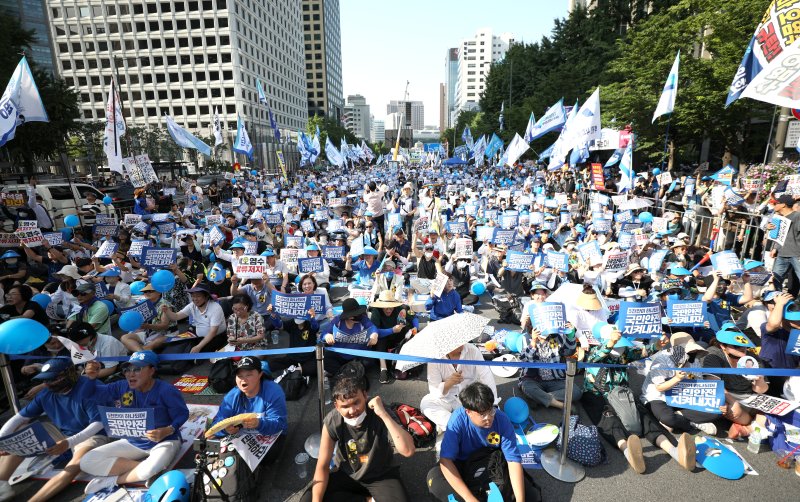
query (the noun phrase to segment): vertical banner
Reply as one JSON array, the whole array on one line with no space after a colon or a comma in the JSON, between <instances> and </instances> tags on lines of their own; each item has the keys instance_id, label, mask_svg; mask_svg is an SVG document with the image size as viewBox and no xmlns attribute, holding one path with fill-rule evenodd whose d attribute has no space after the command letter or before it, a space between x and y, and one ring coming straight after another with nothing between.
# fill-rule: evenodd
<instances>
[{"instance_id":1,"label":"vertical banner","mask_svg":"<svg viewBox=\"0 0 800 502\"><path fill-rule=\"evenodd\" d=\"M591 178L593 186L595 190L605 190L605 185L602 164L598 163L591 163Z\"/></svg>"}]
</instances>

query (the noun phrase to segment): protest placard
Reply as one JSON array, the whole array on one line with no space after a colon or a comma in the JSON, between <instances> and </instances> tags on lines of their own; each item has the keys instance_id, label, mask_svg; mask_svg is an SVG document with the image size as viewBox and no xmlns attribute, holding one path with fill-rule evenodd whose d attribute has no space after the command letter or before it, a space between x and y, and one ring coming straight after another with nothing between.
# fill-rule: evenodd
<instances>
[{"instance_id":1,"label":"protest placard","mask_svg":"<svg viewBox=\"0 0 800 502\"><path fill-rule=\"evenodd\" d=\"M308 311L313 308L316 314L325 313L325 299L324 295L318 294L285 294L273 291L271 298L271 302L274 312L281 316L308 319Z\"/></svg>"},{"instance_id":2,"label":"protest placard","mask_svg":"<svg viewBox=\"0 0 800 502\"><path fill-rule=\"evenodd\" d=\"M604 256L604 269L608 272L614 272L623 271L628 267L629 261L629 253L626 251L607 251Z\"/></svg>"},{"instance_id":3,"label":"protest placard","mask_svg":"<svg viewBox=\"0 0 800 502\"><path fill-rule=\"evenodd\" d=\"M666 233L667 229L668 221L666 218L660 217L653 217L651 227L651 231L657 234L662 233Z\"/></svg>"},{"instance_id":4,"label":"protest placard","mask_svg":"<svg viewBox=\"0 0 800 502\"><path fill-rule=\"evenodd\" d=\"M661 174L657 176L659 186L666 186L672 183L673 179L672 175L670 172L666 171Z\"/></svg>"},{"instance_id":5,"label":"protest placard","mask_svg":"<svg viewBox=\"0 0 800 502\"><path fill-rule=\"evenodd\" d=\"M760 191L763 185L763 180L759 178L740 178L739 182L742 189L746 192L750 192L754 191L756 192Z\"/></svg>"},{"instance_id":6,"label":"protest placard","mask_svg":"<svg viewBox=\"0 0 800 502\"><path fill-rule=\"evenodd\" d=\"M723 275L741 275L744 271L742 264L735 252L730 250L726 250L711 255L711 260L712 266L715 271L719 271Z\"/></svg>"},{"instance_id":7,"label":"protest placard","mask_svg":"<svg viewBox=\"0 0 800 502\"><path fill-rule=\"evenodd\" d=\"M48 242L50 246L61 246L64 241L63 235L59 232L49 232L42 235Z\"/></svg>"},{"instance_id":8,"label":"protest placard","mask_svg":"<svg viewBox=\"0 0 800 502\"><path fill-rule=\"evenodd\" d=\"M662 322L661 307L660 303L621 302L620 307L617 325L623 336L633 338L659 338L662 334Z\"/></svg>"},{"instance_id":9,"label":"protest placard","mask_svg":"<svg viewBox=\"0 0 800 502\"><path fill-rule=\"evenodd\" d=\"M514 214L504 214L500 216L500 223L502 228L507 229L512 229L518 226L518 215Z\"/></svg>"},{"instance_id":10,"label":"protest placard","mask_svg":"<svg viewBox=\"0 0 800 502\"><path fill-rule=\"evenodd\" d=\"M138 214L125 214L124 217L123 224L127 227L131 227L141 222L142 220L142 216Z\"/></svg>"},{"instance_id":11,"label":"protest placard","mask_svg":"<svg viewBox=\"0 0 800 502\"><path fill-rule=\"evenodd\" d=\"M612 219L601 218L603 219L593 219L592 228L595 232L600 233L607 233L611 231L612 223Z\"/></svg>"},{"instance_id":12,"label":"protest placard","mask_svg":"<svg viewBox=\"0 0 800 502\"><path fill-rule=\"evenodd\" d=\"M25 229L38 228L38 224L37 220L19 220L17 223L17 229Z\"/></svg>"},{"instance_id":13,"label":"protest placard","mask_svg":"<svg viewBox=\"0 0 800 502\"><path fill-rule=\"evenodd\" d=\"M33 422L19 430L1 438L0 439L0 450L9 454L21 457L33 457L43 454L45 450L55 445L55 441L45 429L42 423L38 422Z\"/></svg>"},{"instance_id":14,"label":"protest placard","mask_svg":"<svg viewBox=\"0 0 800 502\"><path fill-rule=\"evenodd\" d=\"M267 259L267 256L255 255L242 255L233 262L233 270L235 275L241 279L262 279L268 268Z\"/></svg>"},{"instance_id":15,"label":"protest placard","mask_svg":"<svg viewBox=\"0 0 800 502\"><path fill-rule=\"evenodd\" d=\"M620 249L625 250L629 250L633 246L634 238L633 234L629 232L620 232L618 238L618 242Z\"/></svg>"},{"instance_id":16,"label":"protest placard","mask_svg":"<svg viewBox=\"0 0 800 502\"><path fill-rule=\"evenodd\" d=\"M148 222L144 221L140 221L140 222L133 226L131 230L132 232L139 233L144 235L148 234L150 230L150 226Z\"/></svg>"},{"instance_id":17,"label":"protest placard","mask_svg":"<svg viewBox=\"0 0 800 502\"><path fill-rule=\"evenodd\" d=\"M421 233L427 231L430 225L430 220L428 216L421 216L413 223L413 230Z\"/></svg>"},{"instance_id":18,"label":"protest placard","mask_svg":"<svg viewBox=\"0 0 800 502\"><path fill-rule=\"evenodd\" d=\"M702 327L704 325L706 313L706 302L702 301L691 301L675 300L667 299L667 316L670 320L670 326Z\"/></svg>"},{"instance_id":19,"label":"protest placard","mask_svg":"<svg viewBox=\"0 0 800 502\"><path fill-rule=\"evenodd\" d=\"M118 221L115 215L97 214L95 217L95 224L102 225L111 225L118 226ZM165 215L168 216L168 214Z\"/></svg>"},{"instance_id":20,"label":"protest placard","mask_svg":"<svg viewBox=\"0 0 800 502\"><path fill-rule=\"evenodd\" d=\"M346 250L346 246L322 246L322 255L327 261L340 260L344 260Z\"/></svg>"},{"instance_id":21,"label":"protest placard","mask_svg":"<svg viewBox=\"0 0 800 502\"><path fill-rule=\"evenodd\" d=\"M148 300L142 300L131 307L120 309L120 314L130 311L134 311L138 312L143 316L144 322L148 322L154 318L155 318L158 313L158 309L155 303Z\"/></svg>"},{"instance_id":22,"label":"protest placard","mask_svg":"<svg viewBox=\"0 0 800 502\"><path fill-rule=\"evenodd\" d=\"M582 260L590 265L602 262L603 257L602 252L597 241L593 240L578 246L578 251Z\"/></svg>"},{"instance_id":23,"label":"protest placard","mask_svg":"<svg viewBox=\"0 0 800 502\"><path fill-rule=\"evenodd\" d=\"M158 233L165 235L171 235L175 233L177 229L176 223L172 222L163 222L156 225Z\"/></svg>"},{"instance_id":24,"label":"protest placard","mask_svg":"<svg viewBox=\"0 0 800 502\"><path fill-rule=\"evenodd\" d=\"M244 247L244 253L247 255L253 255L258 254L257 252L258 246L258 242L256 241L245 241L241 243Z\"/></svg>"},{"instance_id":25,"label":"protest placard","mask_svg":"<svg viewBox=\"0 0 800 502\"><path fill-rule=\"evenodd\" d=\"M135 439L146 438L146 432L155 428L154 408L121 408L102 406L98 406L98 410L106 433L110 438Z\"/></svg>"},{"instance_id":26,"label":"protest placard","mask_svg":"<svg viewBox=\"0 0 800 502\"><path fill-rule=\"evenodd\" d=\"M95 297L98 299L104 299L109 293L109 289L106 283L101 281L94 283L95 291Z\"/></svg>"},{"instance_id":27,"label":"protest placard","mask_svg":"<svg viewBox=\"0 0 800 502\"><path fill-rule=\"evenodd\" d=\"M436 276L430 285L430 294L433 296L441 297L448 280L449 280L448 276L438 271Z\"/></svg>"},{"instance_id":28,"label":"protest placard","mask_svg":"<svg viewBox=\"0 0 800 502\"><path fill-rule=\"evenodd\" d=\"M306 274L314 272L323 272L324 268L323 263L323 257L312 257L310 258L298 258L298 274Z\"/></svg>"},{"instance_id":29,"label":"protest placard","mask_svg":"<svg viewBox=\"0 0 800 502\"><path fill-rule=\"evenodd\" d=\"M128 251L128 256L133 257L139 259L142 254L143 248L150 245L150 241L146 240L132 240L130 247Z\"/></svg>"},{"instance_id":30,"label":"protest placard","mask_svg":"<svg viewBox=\"0 0 800 502\"><path fill-rule=\"evenodd\" d=\"M491 242L496 245L511 245L514 241L516 234L516 229L503 229L496 227L494 227L493 237Z\"/></svg>"},{"instance_id":31,"label":"protest placard","mask_svg":"<svg viewBox=\"0 0 800 502\"><path fill-rule=\"evenodd\" d=\"M544 220L544 213L540 212L534 212L529 214L530 220L530 225L539 225L543 224Z\"/></svg>"},{"instance_id":32,"label":"protest placard","mask_svg":"<svg viewBox=\"0 0 800 502\"><path fill-rule=\"evenodd\" d=\"M231 205L234 206L238 206L242 203L240 197L232 197L231 200Z\"/></svg>"},{"instance_id":33,"label":"protest placard","mask_svg":"<svg viewBox=\"0 0 800 502\"><path fill-rule=\"evenodd\" d=\"M16 247L19 246L19 239L15 233L8 233L2 232L4 233L0 233L0 248Z\"/></svg>"},{"instance_id":34,"label":"protest placard","mask_svg":"<svg viewBox=\"0 0 800 502\"><path fill-rule=\"evenodd\" d=\"M767 233L768 239L775 241L778 245L783 246L788 235L792 221L789 219L774 213L771 219L771 223L776 227Z\"/></svg>"},{"instance_id":35,"label":"protest placard","mask_svg":"<svg viewBox=\"0 0 800 502\"><path fill-rule=\"evenodd\" d=\"M115 237L118 233L118 225L99 225L95 224L93 228L93 232L98 236L103 237Z\"/></svg>"},{"instance_id":36,"label":"protest placard","mask_svg":"<svg viewBox=\"0 0 800 502\"><path fill-rule=\"evenodd\" d=\"M251 471L254 472L260 463L280 436L280 433L269 436L265 436L257 433L247 433L248 429L244 429L236 435L231 437L230 440L232 446Z\"/></svg>"},{"instance_id":37,"label":"protest placard","mask_svg":"<svg viewBox=\"0 0 800 502\"><path fill-rule=\"evenodd\" d=\"M117 250L119 246L117 243L110 241L103 242L94 255L94 257L101 258L111 258Z\"/></svg>"},{"instance_id":38,"label":"protest placard","mask_svg":"<svg viewBox=\"0 0 800 502\"><path fill-rule=\"evenodd\" d=\"M476 241L483 242L491 242L494 235L494 231L495 227L487 226L480 226L476 228Z\"/></svg>"},{"instance_id":39,"label":"protest placard","mask_svg":"<svg viewBox=\"0 0 800 502\"><path fill-rule=\"evenodd\" d=\"M342 331L335 325L332 328L332 332L335 342L341 344L347 344L366 345L369 339L369 330L366 328L354 333L346 333Z\"/></svg>"},{"instance_id":40,"label":"protest placard","mask_svg":"<svg viewBox=\"0 0 800 502\"><path fill-rule=\"evenodd\" d=\"M655 250L650 256L648 262L648 272L652 274L657 273L661 269L663 262L664 258L669 254L669 250Z\"/></svg>"},{"instance_id":41,"label":"protest placard","mask_svg":"<svg viewBox=\"0 0 800 502\"><path fill-rule=\"evenodd\" d=\"M288 234L284 236L284 245L287 247L295 246L293 247L300 248L303 244L303 236L295 235L288 235Z\"/></svg>"},{"instance_id":42,"label":"protest placard","mask_svg":"<svg viewBox=\"0 0 800 502\"><path fill-rule=\"evenodd\" d=\"M524 272L530 272L534 263L535 255L528 253L513 251L508 251L506 255L506 269L511 271Z\"/></svg>"},{"instance_id":43,"label":"protest placard","mask_svg":"<svg viewBox=\"0 0 800 502\"><path fill-rule=\"evenodd\" d=\"M720 380L682 380L675 385L665 393L666 404L672 407L699 411L716 414L721 414L720 407L724 402L724 383Z\"/></svg>"},{"instance_id":44,"label":"protest placard","mask_svg":"<svg viewBox=\"0 0 800 502\"><path fill-rule=\"evenodd\" d=\"M221 203L219 204L220 212L221 212L223 216L230 214L232 214L233 210L233 205L230 203Z\"/></svg>"},{"instance_id":45,"label":"protest placard","mask_svg":"<svg viewBox=\"0 0 800 502\"><path fill-rule=\"evenodd\" d=\"M457 238L455 241L454 257L472 257L473 251L473 243L471 239L467 238Z\"/></svg>"},{"instance_id":46,"label":"protest placard","mask_svg":"<svg viewBox=\"0 0 800 502\"><path fill-rule=\"evenodd\" d=\"M455 235L462 235L467 234L467 226L466 222L460 221L449 221L446 225L447 231Z\"/></svg>"},{"instance_id":47,"label":"protest placard","mask_svg":"<svg viewBox=\"0 0 800 502\"><path fill-rule=\"evenodd\" d=\"M151 275L161 269L167 269L173 264L177 262L177 254L178 250L173 248L160 248L145 246L142 250L142 258L139 263L148 270L148 274Z\"/></svg>"},{"instance_id":48,"label":"protest placard","mask_svg":"<svg viewBox=\"0 0 800 502\"><path fill-rule=\"evenodd\" d=\"M753 394L753 395L739 402L750 408L758 410L768 414L782 416L786 415L800 406L800 401L788 401L780 398L762 394Z\"/></svg>"},{"instance_id":49,"label":"protest placard","mask_svg":"<svg viewBox=\"0 0 800 502\"><path fill-rule=\"evenodd\" d=\"M41 230L37 228L28 228L26 229L19 229L15 232L18 239L20 243L32 248L37 247L42 245L43 236Z\"/></svg>"},{"instance_id":50,"label":"protest placard","mask_svg":"<svg viewBox=\"0 0 800 502\"><path fill-rule=\"evenodd\" d=\"M565 253L554 252L549 250L545 255L545 262L546 266L550 267L558 271L565 272L569 272L569 255Z\"/></svg>"},{"instance_id":51,"label":"protest placard","mask_svg":"<svg viewBox=\"0 0 800 502\"><path fill-rule=\"evenodd\" d=\"M625 223L633 221L633 214L631 210L625 210L614 214L613 218L615 222L620 223Z\"/></svg>"},{"instance_id":52,"label":"protest placard","mask_svg":"<svg viewBox=\"0 0 800 502\"><path fill-rule=\"evenodd\" d=\"M566 312L565 307L562 303L554 302L549 302L535 303L531 302L527 306L529 316L531 320L532 328L540 331L545 336L561 333L565 327L566 321Z\"/></svg>"},{"instance_id":53,"label":"protest placard","mask_svg":"<svg viewBox=\"0 0 800 502\"><path fill-rule=\"evenodd\" d=\"M786 348L784 353L796 356L800 356L800 330L796 329L792 329L789 335Z\"/></svg>"},{"instance_id":54,"label":"protest placard","mask_svg":"<svg viewBox=\"0 0 800 502\"><path fill-rule=\"evenodd\" d=\"M300 221L302 230L306 233L310 233L315 231L314 223L310 220L309 221L308 219Z\"/></svg>"},{"instance_id":55,"label":"protest placard","mask_svg":"<svg viewBox=\"0 0 800 502\"><path fill-rule=\"evenodd\" d=\"M16 208L25 206L24 194L18 192L14 193L2 192L4 193L0 193L0 199L2 200L2 204L8 207L12 207Z\"/></svg>"}]
</instances>

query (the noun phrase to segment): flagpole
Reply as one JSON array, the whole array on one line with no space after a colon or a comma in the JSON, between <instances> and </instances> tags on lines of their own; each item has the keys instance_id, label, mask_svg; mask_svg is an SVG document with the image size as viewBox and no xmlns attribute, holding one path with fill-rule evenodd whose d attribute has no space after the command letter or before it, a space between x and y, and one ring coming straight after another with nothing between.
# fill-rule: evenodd
<instances>
[{"instance_id":1,"label":"flagpole","mask_svg":"<svg viewBox=\"0 0 800 502\"><path fill-rule=\"evenodd\" d=\"M671 117L671 112L668 116L668 119L666 129L665 137L664 156L664 160L663 158L662 163L661 167L663 172L665 166L664 165L668 157L668 148L669 136Z\"/></svg>"},{"instance_id":2,"label":"flagpole","mask_svg":"<svg viewBox=\"0 0 800 502\"><path fill-rule=\"evenodd\" d=\"M768 156L772 141L772 137L774 129L775 122L775 118L778 110L777 104L774 109L769 134L764 157L763 164L767 163Z\"/></svg>"}]
</instances>

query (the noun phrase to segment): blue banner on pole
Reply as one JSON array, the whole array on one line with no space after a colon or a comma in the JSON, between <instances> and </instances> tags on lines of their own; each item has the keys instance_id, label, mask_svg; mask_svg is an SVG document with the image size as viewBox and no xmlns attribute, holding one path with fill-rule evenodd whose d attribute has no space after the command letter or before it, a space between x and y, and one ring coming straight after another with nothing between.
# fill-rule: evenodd
<instances>
[{"instance_id":1,"label":"blue banner on pole","mask_svg":"<svg viewBox=\"0 0 800 502\"><path fill-rule=\"evenodd\" d=\"M721 414L720 407L724 401L724 383L720 380L683 380L670 389L665 394L666 404L672 407L695 410L710 413Z\"/></svg>"}]
</instances>

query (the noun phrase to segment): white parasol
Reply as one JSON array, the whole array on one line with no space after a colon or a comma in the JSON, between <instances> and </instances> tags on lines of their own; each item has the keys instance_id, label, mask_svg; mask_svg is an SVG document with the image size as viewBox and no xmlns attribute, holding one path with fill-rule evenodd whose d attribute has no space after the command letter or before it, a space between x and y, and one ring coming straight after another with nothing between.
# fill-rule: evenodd
<instances>
[{"instance_id":1,"label":"white parasol","mask_svg":"<svg viewBox=\"0 0 800 502\"><path fill-rule=\"evenodd\" d=\"M653 202L649 200L642 198L638 197L634 197L625 201L618 205L618 210L626 210L630 209L633 210L637 210L653 206Z\"/></svg>"},{"instance_id":2,"label":"white parasol","mask_svg":"<svg viewBox=\"0 0 800 502\"><path fill-rule=\"evenodd\" d=\"M444 319L431 322L407 343L403 345L400 351L400 355L406 355L440 359L450 352L480 336L484 328L489 322L488 318L476 314L464 312L459 314L455 314ZM423 363L409 361L398 361L395 368L400 371L406 371Z\"/></svg>"}]
</instances>

